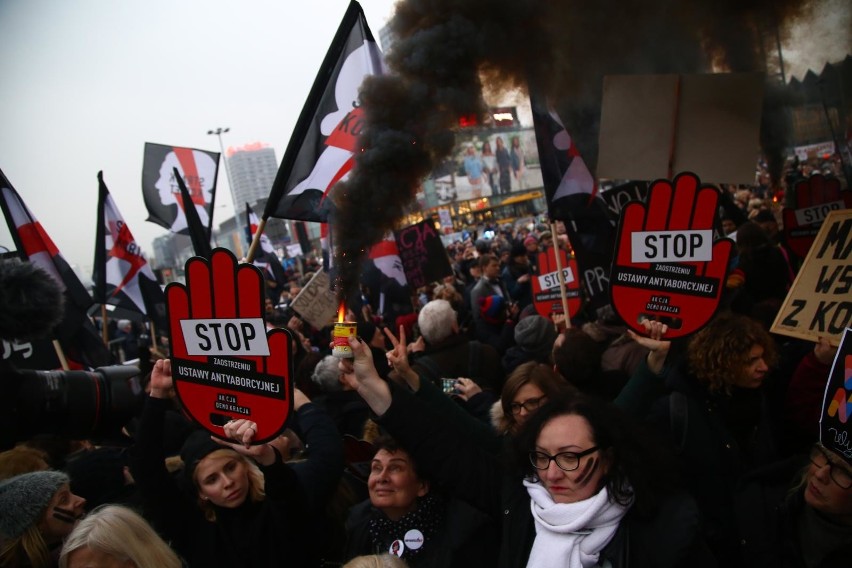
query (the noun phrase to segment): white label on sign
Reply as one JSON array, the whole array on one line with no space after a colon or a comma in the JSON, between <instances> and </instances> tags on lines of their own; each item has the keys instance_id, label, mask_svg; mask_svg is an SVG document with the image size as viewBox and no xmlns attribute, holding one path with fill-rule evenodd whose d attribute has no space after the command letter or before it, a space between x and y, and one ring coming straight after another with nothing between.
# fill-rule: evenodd
<instances>
[{"instance_id":1,"label":"white label on sign","mask_svg":"<svg viewBox=\"0 0 852 568\"><path fill-rule=\"evenodd\" d=\"M228 356L266 356L270 354L266 336L266 329L262 318L247 318L243 319L198 319L180 320L188 355L197 356L223 355Z\"/></svg>"},{"instance_id":2,"label":"white label on sign","mask_svg":"<svg viewBox=\"0 0 852 568\"><path fill-rule=\"evenodd\" d=\"M843 209L845 205L843 201L834 201L806 208L795 210L795 216L799 225L821 224L830 211Z\"/></svg>"},{"instance_id":3,"label":"white label on sign","mask_svg":"<svg viewBox=\"0 0 852 568\"><path fill-rule=\"evenodd\" d=\"M558 271L553 271L553 272L538 276L539 284L542 290L548 290L560 287L559 286L559 280ZM573 271L569 268L562 268L563 277L566 284L573 282L574 278Z\"/></svg>"},{"instance_id":4,"label":"white label on sign","mask_svg":"<svg viewBox=\"0 0 852 568\"><path fill-rule=\"evenodd\" d=\"M704 262L712 260L712 230L689 230L685 231L663 231L635 232L631 234L631 262L635 263L696 262Z\"/></svg>"}]
</instances>

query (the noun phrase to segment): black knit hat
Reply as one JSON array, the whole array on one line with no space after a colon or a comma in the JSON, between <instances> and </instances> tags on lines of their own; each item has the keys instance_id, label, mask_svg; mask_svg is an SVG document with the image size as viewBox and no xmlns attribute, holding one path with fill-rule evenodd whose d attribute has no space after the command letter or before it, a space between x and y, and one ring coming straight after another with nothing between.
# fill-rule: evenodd
<instances>
[{"instance_id":1,"label":"black knit hat","mask_svg":"<svg viewBox=\"0 0 852 568\"><path fill-rule=\"evenodd\" d=\"M552 348L557 336L557 333L552 322L543 316L536 314L521 319L514 329L514 337L517 345L530 352L539 353L549 352Z\"/></svg>"},{"instance_id":2,"label":"black knit hat","mask_svg":"<svg viewBox=\"0 0 852 568\"><path fill-rule=\"evenodd\" d=\"M228 448L211 439L210 433L204 430L199 429L194 431L188 436L181 449L180 456L184 464L184 474L188 480L192 480L195 469L199 462L206 456L214 451Z\"/></svg>"},{"instance_id":3,"label":"black knit hat","mask_svg":"<svg viewBox=\"0 0 852 568\"><path fill-rule=\"evenodd\" d=\"M62 485L70 483L69 477L64 473L56 471L40 471L18 475L0 483L0 536L6 539L14 539L20 536L31 526L38 522L53 497Z\"/></svg>"}]
</instances>

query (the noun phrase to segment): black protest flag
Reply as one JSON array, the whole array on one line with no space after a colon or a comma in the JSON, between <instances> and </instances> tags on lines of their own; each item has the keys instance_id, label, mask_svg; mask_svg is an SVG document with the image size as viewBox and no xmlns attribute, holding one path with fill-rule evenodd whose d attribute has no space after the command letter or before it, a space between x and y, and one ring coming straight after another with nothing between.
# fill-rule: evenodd
<instances>
[{"instance_id":1,"label":"black protest flag","mask_svg":"<svg viewBox=\"0 0 852 568\"><path fill-rule=\"evenodd\" d=\"M212 248L210 242L210 235L209 228L205 228L198 215L197 209L194 205L193 198L186 186L176 166L173 170L173 174L178 186L181 201L189 234L195 255L200 256L209 260L212 255Z\"/></svg>"},{"instance_id":2,"label":"black protest flag","mask_svg":"<svg viewBox=\"0 0 852 568\"><path fill-rule=\"evenodd\" d=\"M64 296L64 318L53 330L52 338L58 341L71 368L90 368L110 364L112 358L87 314L87 310L94 304L91 296L44 229L26 206L5 175L0 170L0 204L19 255L21 259L30 262L43 270L56 281ZM45 367L38 361L27 362L28 368L55 368L56 357L45 353Z\"/></svg>"},{"instance_id":3,"label":"black protest flag","mask_svg":"<svg viewBox=\"0 0 852 568\"><path fill-rule=\"evenodd\" d=\"M545 101L531 90L530 99L548 211L550 219L563 221L592 307L599 308L609 303L608 275L610 271L612 250L616 234L614 219L609 215L606 203L599 197L595 180L582 159L570 135L554 110L548 107Z\"/></svg>"},{"instance_id":4,"label":"black protest flag","mask_svg":"<svg viewBox=\"0 0 852 568\"><path fill-rule=\"evenodd\" d=\"M348 175L354 164L357 137L363 125L363 114L358 101L358 89L366 76L383 73L381 53L369 29L361 6L353 0L347 10L323 62L300 115L280 166L263 214L264 220L273 217L326 223L328 215L325 198L332 187Z\"/></svg>"},{"instance_id":5,"label":"black protest flag","mask_svg":"<svg viewBox=\"0 0 852 568\"><path fill-rule=\"evenodd\" d=\"M145 315L161 330L165 330L167 323L165 305L165 296L151 268L114 202L103 179L102 171L98 173L99 193L97 216L98 221L93 274L95 303L108 304Z\"/></svg>"},{"instance_id":6,"label":"black protest flag","mask_svg":"<svg viewBox=\"0 0 852 568\"><path fill-rule=\"evenodd\" d=\"M149 214L147 221L155 223L175 233L187 235L190 231L187 220L187 213L180 193L178 179L188 188L197 217L209 236L211 230L218 173L219 153L189 148L145 143L142 179L142 189L144 201ZM176 168L180 174L173 174Z\"/></svg>"}]
</instances>

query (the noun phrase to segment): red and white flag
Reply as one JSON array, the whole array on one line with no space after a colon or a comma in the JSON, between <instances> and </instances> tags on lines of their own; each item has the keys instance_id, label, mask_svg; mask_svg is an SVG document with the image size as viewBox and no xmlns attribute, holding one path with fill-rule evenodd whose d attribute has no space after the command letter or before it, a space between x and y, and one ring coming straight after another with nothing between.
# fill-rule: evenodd
<instances>
[{"instance_id":1,"label":"red and white flag","mask_svg":"<svg viewBox=\"0 0 852 568\"><path fill-rule=\"evenodd\" d=\"M87 311L94 303L91 296L44 229L27 207L4 174L0 170L0 204L20 257L42 269L55 280L65 296L64 319L54 330L54 338L58 340L72 368L95 367L110 364L112 358L87 315Z\"/></svg>"},{"instance_id":2,"label":"red and white flag","mask_svg":"<svg viewBox=\"0 0 852 568\"><path fill-rule=\"evenodd\" d=\"M300 115L276 176L263 216L319 222L325 222L328 216L325 197L335 184L348 176L354 164L357 137L363 127L363 113L358 101L358 90L366 76L383 74L384 69L381 52L371 33L360 5L352 0L327 53Z\"/></svg>"},{"instance_id":3,"label":"red and white flag","mask_svg":"<svg viewBox=\"0 0 852 568\"><path fill-rule=\"evenodd\" d=\"M258 230L259 226L259 219L248 203L246 203L246 216L247 238L249 243L253 242L254 237ZM265 234L261 234L259 243L262 250L267 253L274 253L274 248L270 240Z\"/></svg>"},{"instance_id":4,"label":"red and white flag","mask_svg":"<svg viewBox=\"0 0 852 568\"><path fill-rule=\"evenodd\" d=\"M95 301L99 303L112 305L148 316L161 329L166 329L167 322L165 304L165 296L141 248L137 243L114 202L104 182L102 172L98 172L99 187L98 220L93 276Z\"/></svg>"}]
</instances>

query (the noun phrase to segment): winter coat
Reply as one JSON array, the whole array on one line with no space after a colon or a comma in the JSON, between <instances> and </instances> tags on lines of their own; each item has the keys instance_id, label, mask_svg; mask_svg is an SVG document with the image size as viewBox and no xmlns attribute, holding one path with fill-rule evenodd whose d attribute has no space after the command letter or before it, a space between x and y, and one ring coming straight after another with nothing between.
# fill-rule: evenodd
<instances>
[{"instance_id":1,"label":"winter coat","mask_svg":"<svg viewBox=\"0 0 852 568\"><path fill-rule=\"evenodd\" d=\"M530 507L530 499L520 477L509 470L501 459L480 450L463 437L459 437L409 393L393 388L393 401L379 421L416 460L422 471L444 491L489 515L500 523L502 537L499 544L498 568L525 568L535 539L535 526ZM699 537L699 516L693 500L685 494L673 494L661 504L661 508L653 518L642 518L634 511L630 511L623 520L613 540L602 550L599 565L609 561L612 568L687 566L714 566Z\"/></svg>"},{"instance_id":2,"label":"winter coat","mask_svg":"<svg viewBox=\"0 0 852 568\"><path fill-rule=\"evenodd\" d=\"M478 566L492 566L496 564L498 548L493 544L498 535L497 526L492 519L463 502L456 499L445 500L446 512L439 531L431 536L427 534L420 553L416 557L409 559L403 556L410 568L466 568ZM347 541L345 558L348 560L360 555L389 553L389 550L375 550L369 531L369 521L373 515L381 515L368 500L353 507L347 521ZM405 535L399 535L400 540Z\"/></svg>"},{"instance_id":3,"label":"winter coat","mask_svg":"<svg viewBox=\"0 0 852 568\"><path fill-rule=\"evenodd\" d=\"M296 414L304 442L313 457L292 467L279 461L269 466L260 466L265 478L265 499L256 503L249 499L237 509L216 508L217 521L207 521L197 504L194 488L184 486L169 475L164 464L163 441L164 414L170 404L168 400L149 397L144 409L136 444L131 453L131 470L145 504L145 515L180 555L193 567L265 567L279 564L285 560L289 566L304 567L316 566L322 551L318 528L323 521L316 513L323 509L330 492L336 485L342 470L342 443L331 419L314 404L304 404Z\"/></svg>"}]
</instances>

